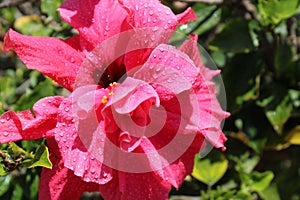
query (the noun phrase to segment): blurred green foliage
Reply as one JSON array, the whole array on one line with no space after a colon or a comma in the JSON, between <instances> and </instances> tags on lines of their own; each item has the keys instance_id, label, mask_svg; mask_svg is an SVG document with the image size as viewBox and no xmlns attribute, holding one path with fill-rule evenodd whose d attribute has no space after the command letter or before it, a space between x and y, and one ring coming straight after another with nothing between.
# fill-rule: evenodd
<instances>
[{"instance_id":1,"label":"blurred green foliage","mask_svg":"<svg viewBox=\"0 0 300 200\"><path fill-rule=\"evenodd\" d=\"M231 117L226 120L224 129L228 139L226 152L215 150L203 159L196 155L194 172L186 180L179 191L172 191L171 196L175 199L177 195L199 196L203 199L229 199L300 200L300 194L300 112L300 0L225 0L221 3L179 2L165 0L164 3L172 8L175 13L179 13L188 6L192 6L198 17L196 21L179 27L178 31L185 34L199 34L199 42L209 53L216 64L222 71L222 76L226 90L227 100L227 110L231 113ZM0 114L8 110L20 111L32 107L37 100L45 96L62 95L67 92L54 82L35 71L29 71L13 52L3 52L3 38L9 28L13 28L22 34L48 36L66 38L74 34L74 30L67 24L61 21L56 10L63 0L26 1L9 7L4 4L11 1L0 1ZM0 199L37 199L38 185L40 168L29 169L28 167L39 166L51 167L48 161L48 150L44 145L44 141L24 141L13 144L0 146L1 152L6 156L1 157L0 175L6 174L0 177ZM24 158L16 167L17 169L8 174L4 169L5 159L11 156L11 161L15 163L22 154L27 154L28 161ZM19 151L12 151L12 146L16 147Z\"/></svg>"}]
</instances>

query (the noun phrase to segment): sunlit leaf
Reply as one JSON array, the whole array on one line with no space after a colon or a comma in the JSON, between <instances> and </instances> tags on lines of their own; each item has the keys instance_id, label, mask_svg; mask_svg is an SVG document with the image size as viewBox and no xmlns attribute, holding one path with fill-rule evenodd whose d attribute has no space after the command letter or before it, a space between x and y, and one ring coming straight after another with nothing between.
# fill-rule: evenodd
<instances>
[{"instance_id":1,"label":"sunlit leaf","mask_svg":"<svg viewBox=\"0 0 300 200\"><path fill-rule=\"evenodd\" d=\"M195 161L194 168L192 174L192 176L196 178L198 180L208 185L213 185L221 179L225 173L227 169L228 165L228 160L227 160L223 157L219 157L218 160L214 160L214 161L209 158L201 159L200 160L199 155L195 155Z\"/></svg>"},{"instance_id":2,"label":"sunlit leaf","mask_svg":"<svg viewBox=\"0 0 300 200\"><path fill-rule=\"evenodd\" d=\"M290 116L293 108L293 106L290 100L289 96L286 96L276 107L274 110L267 109L266 114L267 117L273 126L275 131L280 134L282 133L282 130L283 126Z\"/></svg>"},{"instance_id":3,"label":"sunlit leaf","mask_svg":"<svg viewBox=\"0 0 300 200\"><path fill-rule=\"evenodd\" d=\"M298 145L300 145L300 125L299 125L295 127L288 133L287 137L287 141L291 144Z\"/></svg>"},{"instance_id":4,"label":"sunlit leaf","mask_svg":"<svg viewBox=\"0 0 300 200\"><path fill-rule=\"evenodd\" d=\"M258 3L258 9L260 13L262 18L262 22L266 25L271 24L269 23L275 24L279 23L281 20L286 19L290 17L295 14L299 5L300 0L259 0Z\"/></svg>"},{"instance_id":5,"label":"sunlit leaf","mask_svg":"<svg viewBox=\"0 0 300 200\"><path fill-rule=\"evenodd\" d=\"M265 189L266 190L260 191L259 192L260 198L261 196L263 200L279 200L281 199L279 194L278 191L276 184L272 184L269 186Z\"/></svg>"},{"instance_id":6,"label":"sunlit leaf","mask_svg":"<svg viewBox=\"0 0 300 200\"><path fill-rule=\"evenodd\" d=\"M269 171L261 172L263 173L258 172L254 171L256 172L252 172L251 176L252 182L251 186L254 191L262 191L266 189L269 185L273 179L274 177L274 176L273 172Z\"/></svg>"},{"instance_id":7,"label":"sunlit leaf","mask_svg":"<svg viewBox=\"0 0 300 200\"><path fill-rule=\"evenodd\" d=\"M28 168L38 167L39 166L51 169L52 168L52 164L49 158L49 152L47 147L43 144L41 144L37 150L37 151L34 156L34 157L29 164Z\"/></svg>"}]
</instances>

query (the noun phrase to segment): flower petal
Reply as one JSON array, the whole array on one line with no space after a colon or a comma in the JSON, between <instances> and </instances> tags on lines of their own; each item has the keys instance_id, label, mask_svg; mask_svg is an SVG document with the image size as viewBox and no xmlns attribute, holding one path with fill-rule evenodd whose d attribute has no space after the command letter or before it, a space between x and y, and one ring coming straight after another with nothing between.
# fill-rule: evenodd
<instances>
[{"instance_id":1,"label":"flower petal","mask_svg":"<svg viewBox=\"0 0 300 200\"><path fill-rule=\"evenodd\" d=\"M117 1L111 0L93 0L89 1L83 0L66 0L61 6L58 10L61 14L61 18L79 31L80 35L84 40L86 44L81 43L83 47L85 45L90 52L94 48L100 43L104 40L129 28L126 21L127 13L120 5Z\"/></svg>"},{"instance_id":2,"label":"flower petal","mask_svg":"<svg viewBox=\"0 0 300 200\"><path fill-rule=\"evenodd\" d=\"M75 49L65 41L55 38L51 38L36 36L25 36L18 33L12 30L9 30L5 37L4 42L5 51L13 49L29 69L35 69L39 71L43 74L48 76L67 89L72 90L75 80L77 72L82 61L82 54Z\"/></svg>"},{"instance_id":3,"label":"flower petal","mask_svg":"<svg viewBox=\"0 0 300 200\"><path fill-rule=\"evenodd\" d=\"M115 171L114 175L114 179L105 185L100 187L100 193L104 199L115 200L130 200L134 199L141 200L147 199L168 200L168 194L171 189L171 185L158 177L152 172L146 173L128 173Z\"/></svg>"},{"instance_id":4,"label":"flower petal","mask_svg":"<svg viewBox=\"0 0 300 200\"><path fill-rule=\"evenodd\" d=\"M191 40L186 40L179 48L179 50L183 52L189 56L193 61L198 68L200 68L200 72L201 74L205 79L205 80L209 81L215 76L220 73L220 70L210 70L209 68L205 67L200 56L200 52L199 52L197 40L198 40L198 35L190 35Z\"/></svg>"},{"instance_id":5,"label":"flower petal","mask_svg":"<svg viewBox=\"0 0 300 200\"><path fill-rule=\"evenodd\" d=\"M93 112L88 110L90 112L86 115L91 115L91 119L89 116L82 120L84 121L76 127L74 118L74 114L72 108L74 102L72 100L72 96L68 97L70 98L64 100L61 104L59 108L60 116L58 117L58 121L54 136L58 144L65 167L69 169L73 170L75 175L82 177L83 180L87 182L94 182L100 184L104 184L111 180L111 169L107 167L97 159L91 154L91 150L86 148L97 148L96 152L100 154L104 150L104 146L100 141L99 134L98 132L102 130L98 126L98 121L97 116L92 116ZM93 108L93 102L91 102L92 106ZM96 96L92 96L93 98ZM94 90L91 91L95 92Z\"/></svg>"},{"instance_id":6,"label":"flower petal","mask_svg":"<svg viewBox=\"0 0 300 200\"><path fill-rule=\"evenodd\" d=\"M50 159L53 165L52 169L43 168L42 171L39 186L39 199L43 200L47 200L74 199L79 199L83 192L87 191L91 192L92 191L99 191L99 184L85 182L79 177L74 175L73 171L69 169L64 167L64 163L62 158L59 153L57 143L52 139L48 139L47 143L51 153L50 155Z\"/></svg>"},{"instance_id":7,"label":"flower petal","mask_svg":"<svg viewBox=\"0 0 300 200\"><path fill-rule=\"evenodd\" d=\"M192 60L185 54L176 49L172 46L161 44L155 49L153 51L146 63L132 76L135 78L140 79L145 81L151 83L162 86L160 94L167 94L166 89L176 94L180 93L191 88L197 77L199 70L200 69L196 68ZM157 87L155 91L160 91Z\"/></svg>"},{"instance_id":8,"label":"flower petal","mask_svg":"<svg viewBox=\"0 0 300 200\"><path fill-rule=\"evenodd\" d=\"M127 77L124 82L119 85L116 88L110 102L105 107L112 106L114 110L121 114L127 114L131 112L137 108L141 103L148 99L153 98L154 98L154 104L159 105L159 98L157 94L153 88L149 85L143 81L131 78L132 77Z\"/></svg>"},{"instance_id":9,"label":"flower petal","mask_svg":"<svg viewBox=\"0 0 300 200\"><path fill-rule=\"evenodd\" d=\"M29 110L18 113L17 114L12 111L9 111L3 114L0 118L0 143L4 143L11 142L23 139L26 140L33 140L35 139L52 137L54 133L54 129L57 122L58 108L64 97L50 97L44 98L38 101L33 108L34 114L33 116Z\"/></svg>"},{"instance_id":10,"label":"flower petal","mask_svg":"<svg viewBox=\"0 0 300 200\"><path fill-rule=\"evenodd\" d=\"M171 9L165 6L158 0L139 0L139 4L134 0L119 0L122 5L128 10L129 14L129 23L135 28L156 27L160 28L164 28L165 30L170 29L175 30L179 23L187 23L187 21L194 20L196 19L196 15L190 8L185 12L181 14L176 17L173 13Z\"/></svg>"},{"instance_id":11,"label":"flower petal","mask_svg":"<svg viewBox=\"0 0 300 200\"><path fill-rule=\"evenodd\" d=\"M216 93L215 84L211 82L207 82L206 85L202 84L201 89L196 90L199 108L199 116L201 116L199 121L200 123L199 130L204 136L207 140L217 148L221 148L225 150L224 144L227 139L221 129L221 122L230 115L228 112L223 111L216 97Z\"/></svg>"}]
</instances>

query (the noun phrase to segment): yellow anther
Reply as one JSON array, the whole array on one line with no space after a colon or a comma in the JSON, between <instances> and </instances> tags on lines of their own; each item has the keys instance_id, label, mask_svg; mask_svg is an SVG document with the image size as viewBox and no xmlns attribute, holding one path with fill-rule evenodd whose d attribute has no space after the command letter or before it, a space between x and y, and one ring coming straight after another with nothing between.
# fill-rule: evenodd
<instances>
[{"instance_id":1,"label":"yellow anther","mask_svg":"<svg viewBox=\"0 0 300 200\"><path fill-rule=\"evenodd\" d=\"M117 84L116 82L112 82L114 83L110 83L109 86L111 87Z\"/></svg>"},{"instance_id":2,"label":"yellow anther","mask_svg":"<svg viewBox=\"0 0 300 200\"><path fill-rule=\"evenodd\" d=\"M113 92L109 92L108 95L111 96L115 93Z\"/></svg>"},{"instance_id":3,"label":"yellow anther","mask_svg":"<svg viewBox=\"0 0 300 200\"><path fill-rule=\"evenodd\" d=\"M106 95L104 96L103 97L101 101L103 104L106 104L108 100L107 96Z\"/></svg>"}]
</instances>

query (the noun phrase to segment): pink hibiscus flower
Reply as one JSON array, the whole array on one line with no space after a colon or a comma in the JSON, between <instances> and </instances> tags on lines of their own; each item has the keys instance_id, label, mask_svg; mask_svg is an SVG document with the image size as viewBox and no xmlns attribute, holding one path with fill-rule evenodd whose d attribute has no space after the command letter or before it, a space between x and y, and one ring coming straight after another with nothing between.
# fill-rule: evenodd
<instances>
[{"instance_id":1,"label":"pink hibiscus flower","mask_svg":"<svg viewBox=\"0 0 300 200\"><path fill-rule=\"evenodd\" d=\"M169 8L164 6L157 0L143 0L138 2L131 0L89 0L67 0L59 9L62 19L78 30L80 35L64 40L54 38L25 36L10 30L5 37L5 50L13 49L28 68L38 70L72 92L68 98L58 96L43 98L34 105L32 113L28 110L17 113L9 111L0 116L0 142L5 143L20 140L32 140L40 138L48 138L47 143L53 168L42 170L39 189L39 199L78 199L84 191L99 191L105 199L168 199L168 194L172 186L178 189L186 176L192 171L194 156L207 141L219 148L224 148L225 137L220 128L221 121L229 115L222 110L216 98L215 84L210 80L220 71L212 71L204 66L199 55L196 36L192 36L177 49L167 44L178 23L186 23L197 18L191 8L179 15L174 15Z\"/></svg>"}]
</instances>

